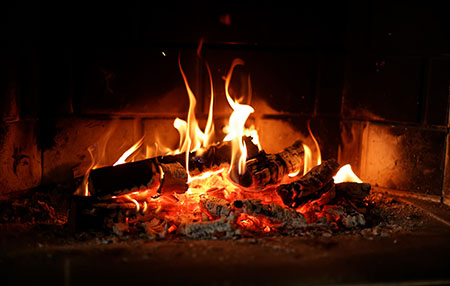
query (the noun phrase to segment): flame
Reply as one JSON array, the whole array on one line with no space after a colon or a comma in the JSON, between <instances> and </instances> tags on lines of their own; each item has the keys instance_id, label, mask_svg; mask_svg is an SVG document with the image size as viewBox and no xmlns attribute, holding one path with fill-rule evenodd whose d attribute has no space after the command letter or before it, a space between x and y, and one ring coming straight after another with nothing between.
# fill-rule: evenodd
<instances>
[{"instance_id":1,"label":"flame","mask_svg":"<svg viewBox=\"0 0 450 286\"><path fill-rule=\"evenodd\" d=\"M362 183L364 182L353 172L350 164L347 164L345 165L339 169L338 173L333 177L335 183L349 182L353 182Z\"/></svg>"},{"instance_id":2,"label":"flame","mask_svg":"<svg viewBox=\"0 0 450 286\"><path fill-rule=\"evenodd\" d=\"M208 146L211 142L214 134L213 113L214 96L212 78L211 72L208 64L206 64L211 84L211 97L208 117L205 129L205 133L201 130L196 119L195 110L197 102L196 98L190 87L186 76L181 65L181 58L179 55L178 62L179 67L189 98L189 107L187 119L187 122L178 118L175 119L174 126L178 131L180 135L180 140L179 147L176 151L176 153L186 152L186 170L188 177L188 182L191 177L189 170L189 153L192 152L197 151L202 147Z\"/></svg>"},{"instance_id":3,"label":"flame","mask_svg":"<svg viewBox=\"0 0 450 286\"><path fill-rule=\"evenodd\" d=\"M259 151L263 150L262 149L262 146L261 146L258 133L254 126L255 125L251 125L250 127L245 129L244 131L244 135L252 138L251 140L253 144L257 146Z\"/></svg>"},{"instance_id":4,"label":"flame","mask_svg":"<svg viewBox=\"0 0 450 286\"><path fill-rule=\"evenodd\" d=\"M304 152L304 168L303 175L304 175L313 167L312 158L312 154L311 150L307 145L303 144Z\"/></svg>"},{"instance_id":5,"label":"flame","mask_svg":"<svg viewBox=\"0 0 450 286\"><path fill-rule=\"evenodd\" d=\"M94 146L89 146L88 149L91 159L91 163L87 170L83 179L83 181L80 187L77 191L76 193L79 195L88 196L90 195L89 190L89 176L90 172L94 167L95 169L95 162L93 153L94 149Z\"/></svg>"},{"instance_id":6,"label":"flame","mask_svg":"<svg viewBox=\"0 0 450 286\"><path fill-rule=\"evenodd\" d=\"M136 211L139 211L140 210L140 206L138 202L136 202L138 201L134 199L129 195L124 195L124 199L125 198L132 202L136 205Z\"/></svg>"},{"instance_id":7,"label":"flame","mask_svg":"<svg viewBox=\"0 0 450 286\"><path fill-rule=\"evenodd\" d=\"M252 231L262 231L268 233L270 232L274 229L273 226L277 225L265 217L258 217L244 213L241 213L237 219L235 223L245 229Z\"/></svg>"},{"instance_id":8,"label":"flame","mask_svg":"<svg viewBox=\"0 0 450 286\"><path fill-rule=\"evenodd\" d=\"M207 122L205 128L204 138L203 143L203 147L206 147L213 143L212 141L214 138L214 128L213 115L214 95L214 91L212 75L209 65L206 61L206 66L209 77L210 83L210 103Z\"/></svg>"},{"instance_id":9,"label":"flame","mask_svg":"<svg viewBox=\"0 0 450 286\"><path fill-rule=\"evenodd\" d=\"M316 149L317 155L316 161L316 165L320 165L321 163L321 153L319 144L311 130L310 121L309 119L307 122L307 128L310 135L314 143ZM311 166L311 168L313 167L315 166Z\"/></svg>"},{"instance_id":10,"label":"flame","mask_svg":"<svg viewBox=\"0 0 450 286\"><path fill-rule=\"evenodd\" d=\"M235 59L232 64L225 80L225 92L227 100L233 111L229 119L228 133L224 140L225 141L232 141L232 154L229 172L238 167L238 174L242 175L245 171L246 160L247 156L247 151L245 143L242 138L245 134L244 126L246 121L250 114L254 112L254 110L251 106L239 103L239 100L233 100L229 93L229 86L234 68L238 65L244 65L244 62L240 59Z\"/></svg>"},{"instance_id":11,"label":"flame","mask_svg":"<svg viewBox=\"0 0 450 286\"><path fill-rule=\"evenodd\" d=\"M135 143L135 144L122 154L122 156L112 165L114 166L122 164L124 164L129 157L138 149L142 146L144 137L142 137L142 138Z\"/></svg>"}]
</instances>

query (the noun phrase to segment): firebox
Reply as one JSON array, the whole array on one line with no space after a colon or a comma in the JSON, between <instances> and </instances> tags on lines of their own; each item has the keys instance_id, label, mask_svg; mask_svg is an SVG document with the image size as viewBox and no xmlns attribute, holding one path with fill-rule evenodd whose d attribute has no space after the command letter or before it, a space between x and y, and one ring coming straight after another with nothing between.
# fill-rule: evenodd
<instances>
[{"instance_id":1,"label":"firebox","mask_svg":"<svg viewBox=\"0 0 450 286\"><path fill-rule=\"evenodd\" d=\"M162 283L180 283L186 276L187 284L236 283L406 283L442 285L449 283L450 187L449 151L450 37L445 10L437 4L346 1L342 3L232 2L212 6L208 3L147 3L137 0L124 4L104 3L95 7L72 7L73 16L57 13L51 18L46 9L8 5L5 25L10 42L2 51L0 154L0 222L3 236L0 263L9 272L8 283L27 282L33 278L14 276L25 270L43 281L69 284L138 281L143 272Z\"/></svg>"}]
</instances>

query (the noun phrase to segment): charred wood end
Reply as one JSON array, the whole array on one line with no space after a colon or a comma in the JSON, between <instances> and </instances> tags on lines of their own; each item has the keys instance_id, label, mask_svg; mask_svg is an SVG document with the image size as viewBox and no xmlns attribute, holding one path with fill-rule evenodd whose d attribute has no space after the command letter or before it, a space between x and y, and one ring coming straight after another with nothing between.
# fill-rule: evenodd
<instances>
[{"instance_id":1,"label":"charred wood end","mask_svg":"<svg viewBox=\"0 0 450 286\"><path fill-rule=\"evenodd\" d=\"M278 194L286 205L295 208L309 200L311 195L317 192L321 194L331 189L334 184L332 179L339 167L339 164L334 159L330 159L313 168L297 181L287 184L280 185L277 189Z\"/></svg>"},{"instance_id":2,"label":"charred wood end","mask_svg":"<svg viewBox=\"0 0 450 286\"><path fill-rule=\"evenodd\" d=\"M351 199L362 200L367 197L370 193L371 187L371 185L367 183L345 182L344 183L340 183L335 185L336 191L336 195L338 196L345 197Z\"/></svg>"},{"instance_id":3,"label":"charred wood end","mask_svg":"<svg viewBox=\"0 0 450 286\"><path fill-rule=\"evenodd\" d=\"M161 176L159 168L155 160L149 159L115 166L110 166L92 170L89 176L89 191L91 195L98 198L116 196L121 195L140 190L143 190L152 186L160 180Z\"/></svg>"}]
</instances>

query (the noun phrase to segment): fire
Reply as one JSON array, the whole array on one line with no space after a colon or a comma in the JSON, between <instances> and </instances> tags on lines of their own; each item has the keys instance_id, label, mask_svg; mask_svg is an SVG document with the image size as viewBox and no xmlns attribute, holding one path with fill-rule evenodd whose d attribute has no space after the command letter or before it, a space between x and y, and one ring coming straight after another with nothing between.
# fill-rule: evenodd
<instances>
[{"instance_id":1,"label":"fire","mask_svg":"<svg viewBox=\"0 0 450 286\"><path fill-rule=\"evenodd\" d=\"M260 231L268 233L275 229L274 228L275 224L268 219L263 217L258 217L244 213L241 213L238 218L236 223L244 229L251 231Z\"/></svg>"},{"instance_id":2,"label":"fire","mask_svg":"<svg viewBox=\"0 0 450 286\"><path fill-rule=\"evenodd\" d=\"M245 134L245 130L244 126L246 121L250 114L254 112L254 110L251 106L239 103L239 100L233 100L229 93L229 86L234 68L238 65L244 65L244 62L240 59L235 59L232 64L225 81L225 92L227 100L233 111L230 117L229 122L228 133L224 140L225 141L232 141L232 154L229 172L230 174L237 166L238 174L240 175L244 174L247 156L247 149L245 143L242 138Z\"/></svg>"},{"instance_id":3,"label":"fire","mask_svg":"<svg viewBox=\"0 0 450 286\"><path fill-rule=\"evenodd\" d=\"M162 167L158 166L156 174L160 175L159 180L155 180L152 186L142 187L136 191L122 195L112 196L113 200L135 205L135 211L143 216L153 214L168 223L166 229L168 233L174 233L180 231L182 223L212 219L211 215L205 219L205 214L202 210L201 201L212 197L225 200L224 208L234 208L239 210L235 223L245 230L269 233L280 230L276 222L261 216L247 214L242 206L234 207L231 203L239 200L261 200L265 205L274 204L284 206L280 197L274 192L274 188L266 190L246 188L236 184L231 177L246 174L247 148L243 136L252 137L252 142L262 151L257 130L253 125L246 129L245 124L250 115L255 111L250 105L242 103L244 98L251 99L251 89L249 84L249 94L234 99L230 93L230 84L235 67L245 64L240 58L234 60L225 78L225 95L228 103L232 109L228 124L224 130L227 135L222 140L231 142L231 156L229 163L221 165L196 175L191 174L189 167L193 154L200 155L210 146L215 143L215 130L213 118L214 96L213 82L210 67L206 62L210 83L210 99L208 115L204 131L200 127L195 113L197 101L182 67L180 56L178 62L180 72L184 82L189 100L189 108L186 120L178 118L174 120L173 125L179 132L179 146L174 150L167 149L159 142L155 142L154 148L145 145L145 157L150 158L157 155L173 155L185 153L185 166L187 191L182 193L156 193L166 178ZM320 145L311 130L310 122L308 120L307 127L314 146L302 144L304 152L303 165L303 173L301 167L282 179L285 181L297 176L302 172L303 176L315 166L321 164ZM343 166L334 178L335 183L346 182L362 182L352 171L350 165ZM112 166L116 166L131 161L143 144L144 136L125 152L120 157ZM92 148L90 148L92 163L87 172L81 190L85 196L89 194L88 178L89 172L97 166L95 162ZM306 213L310 210L306 207L292 211L299 213ZM181 177L185 188L184 181L185 177ZM169 170L167 177L171 174Z\"/></svg>"},{"instance_id":4,"label":"fire","mask_svg":"<svg viewBox=\"0 0 450 286\"><path fill-rule=\"evenodd\" d=\"M143 137L139 140L138 140L135 144L122 154L122 156L112 165L114 166L122 164L124 164L129 157L137 150L141 147L143 143L144 137Z\"/></svg>"},{"instance_id":5,"label":"fire","mask_svg":"<svg viewBox=\"0 0 450 286\"><path fill-rule=\"evenodd\" d=\"M322 161L321 158L321 154L320 147L316 138L313 133L312 133L310 124L310 120L308 120L307 125L308 131L314 143L316 150L316 164L313 166L311 166L311 168L315 166L318 165L320 165Z\"/></svg>"},{"instance_id":6,"label":"fire","mask_svg":"<svg viewBox=\"0 0 450 286\"><path fill-rule=\"evenodd\" d=\"M340 169L337 174L333 177L335 183L349 182L353 182L362 183L363 181L353 172L351 167L350 164L347 164L340 168Z\"/></svg>"}]
</instances>

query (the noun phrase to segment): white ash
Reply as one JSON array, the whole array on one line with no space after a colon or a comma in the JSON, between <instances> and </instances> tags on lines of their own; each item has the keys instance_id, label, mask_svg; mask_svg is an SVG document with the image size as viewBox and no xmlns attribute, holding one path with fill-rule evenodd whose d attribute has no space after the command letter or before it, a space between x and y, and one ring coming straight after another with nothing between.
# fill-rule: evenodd
<instances>
[{"instance_id":1,"label":"white ash","mask_svg":"<svg viewBox=\"0 0 450 286\"><path fill-rule=\"evenodd\" d=\"M225 218L221 218L214 221L189 223L180 226L179 231L183 234L190 238L195 239L205 239L217 237L230 238L236 235L240 234L240 232L236 232L231 222Z\"/></svg>"}]
</instances>

